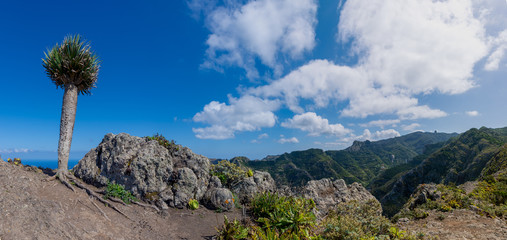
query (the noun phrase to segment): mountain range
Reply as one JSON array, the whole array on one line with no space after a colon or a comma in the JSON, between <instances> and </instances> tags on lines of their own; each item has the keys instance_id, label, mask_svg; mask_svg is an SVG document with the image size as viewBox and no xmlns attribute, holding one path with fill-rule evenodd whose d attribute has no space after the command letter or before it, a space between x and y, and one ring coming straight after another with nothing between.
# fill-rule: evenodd
<instances>
[{"instance_id":1,"label":"mountain range","mask_svg":"<svg viewBox=\"0 0 507 240\"><path fill-rule=\"evenodd\" d=\"M261 160L250 160L245 157L236 157L230 160L239 165L268 172L272 175L278 185L287 185L293 187L299 187L311 180L316 180L324 178L343 179L348 183L358 182L364 185L375 197L381 201L385 214L391 216L400 210L400 209L420 183L439 183L457 185L470 181L478 180L486 176L503 172L507 172L507 127L494 129L482 127L480 129L474 128L460 134L455 133L417 132L394 138L377 141L356 141L349 147L343 150L326 151L319 149L310 149L302 151L296 151L276 156L270 156Z\"/></svg>"},{"instance_id":2,"label":"mountain range","mask_svg":"<svg viewBox=\"0 0 507 240\"><path fill-rule=\"evenodd\" d=\"M387 170L400 165L413 164L414 159L428 151L427 148L435 144L442 143L459 134L454 133L450 134L446 133L441 133L416 132L399 137L377 141L355 141L349 148L342 150L332 150L326 151L319 149L310 149L303 151L296 151L276 156L270 156L262 160L251 161L245 157L237 157L230 160L240 165L255 169L269 172L279 185L286 185L295 187L304 185L308 180L317 180L323 178L328 178L343 179L348 183L358 182L367 186L378 176Z\"/></svg>"}]
</instances>

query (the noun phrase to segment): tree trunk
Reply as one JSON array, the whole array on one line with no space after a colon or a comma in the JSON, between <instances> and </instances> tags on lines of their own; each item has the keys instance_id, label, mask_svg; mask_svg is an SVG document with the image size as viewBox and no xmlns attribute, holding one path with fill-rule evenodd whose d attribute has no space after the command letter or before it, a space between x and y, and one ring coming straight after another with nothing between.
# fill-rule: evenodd
<instances>
[{"instance_id":1,"label":"tree trunk","mask_svg":"<svg viewBox=\"0 0 507 240\"><path fill-rule=\"evenodd\" d=\"M77 87L73 84L66 84L63 99L60 128L60 132L58 150L58 174L64 174L68 172L68 162L72 139L75 120L77 104L78 91Z\"/></svg>"}]
</instances>

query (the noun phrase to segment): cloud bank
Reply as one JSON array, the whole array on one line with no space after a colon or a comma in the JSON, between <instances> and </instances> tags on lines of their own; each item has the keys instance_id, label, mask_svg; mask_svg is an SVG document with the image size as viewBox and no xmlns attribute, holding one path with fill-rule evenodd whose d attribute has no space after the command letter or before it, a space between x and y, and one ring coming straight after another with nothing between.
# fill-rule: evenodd
<instances>
[{"instance_id":1,"label":"cloud bank","mask_svg":"<svg viewBox=\"0 0 507 240\"><path fill-rule=\"evenodd\" d=\"M496 70L501 66L507 47L507 23L500 21L506 17L495 12L498 1L474 1L464 0L430 1L408 0L403 1L385 0L348 0L343 4L337 29L337 44L351 44L350 54L357 56L357 63L345 66L326 59L314 59L294 69L289 73L266 84L245 89L239 98L230 98L228 104L212 101L194 116L194 121L212 125L208 127L193 129L198 138L224 139L234 137L234 133L240 131L253 131L265 127L273 127L276 123L276 111L286 107L296 115L281 123L281 127L299 129L311 136L331 135L338 136L349 134L349 138L372 139L400 135L393 129L371 132L366 128L361 136L353 135L350 130L317 115L317 110L335 109L336 115L345 118L362 118L388 115L392 120L373 120L361 127L377 126L382 128L409 120L441 118L449 115L444 111L419 102L419 96L431 94L461 94L477 86L473 71L480 62L485 70ZM262 0L238 3L233 7L219 7L209 13L208 22L212 34L208 37L207 64L215 66L235 65L246 69L248 78L258 77L254 62L256 58L265 65L274 69L280 68L281 54L291 59L313 49L315 45L316 1L275 1ZM240 110L239 104L248 101L249 110ZM418 125L403 125L406 130L415 129ZM277 8L282 9L280 13L275 14Z\"/></svg>"},{"instance_id":2,"label":"cloud bank","mask_svg":"<svg viewBox=\"0 0 507 240\"><path fill-rule=\"evenodd\" d=\"M280 74L282 67L278 60L286 58L299 58L305 52L312 50L315 45L315 31L317 7L317 0L260 0L258 1L249 1L243 5L236 1L228 1L226 5L209 10L209 4L193 1L189 6L195 9L202 7L208 10L206 21L208 28L211 32L206 42L208 48L206 52L207 59L202 66L219 70L226 66L236 66L244 69L248 78L253 79L260 76L254 64L257 58L264 64Z\"/></svg>"}]
</instances>

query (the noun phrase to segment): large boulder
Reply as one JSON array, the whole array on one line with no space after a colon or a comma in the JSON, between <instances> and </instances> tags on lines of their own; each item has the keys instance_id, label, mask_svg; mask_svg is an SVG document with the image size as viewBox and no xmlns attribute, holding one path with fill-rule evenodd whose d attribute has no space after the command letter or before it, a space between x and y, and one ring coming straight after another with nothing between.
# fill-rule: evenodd
<instances>
[{"instance_id":1,"label":"large boulder","mask_svg":"<svg viewBox=\"0 0 507 240\"><path fill-rule=\"evenodd\" d=\"M181 146L173 147L170 151L162 146L156 141L121 133L116 135L110 133L106 135L100 144L85 155L73 169L75 175L88 183L101 187L107 185L108 181L123 185L137 196L143 199L152 201L163 207L165 203L175 207L184 207L190 198L201 200L206 190L210 177L209 171L210 167L209 159L203 156L195 154L189 149Z\"/></svg>"},{"instance_id":2,"label":"large boulder","mask_svg":"<svg viewBox=\"0 0 507 240\"><path fill-rule=\"evenodd\" d=\"M241 203L246 203L250 201L257 193L268 192L274 192L276 189L276 185L273 179L269 173L260 171L254 171L253 176L245 178L238 183L231 187L232 192L236 193Z\"/></svg>"},{"instance_id":3,"label":"large boulder","mask_svg":"<svg viewBox=\"0 0 507 240\"><path fill-rule=\"evenodd\" d=\"M302 189L300 193L302 197L314 199L318 213L318 217L326 215L330 209L336 206L337 204L351 201L366 202L370 200L373 200L378 202L374 196L369 192L359 183L354 183L347 185L343 179L333 181L327 178L325 179L309 181Z\"/></svg>"}]
</instances>

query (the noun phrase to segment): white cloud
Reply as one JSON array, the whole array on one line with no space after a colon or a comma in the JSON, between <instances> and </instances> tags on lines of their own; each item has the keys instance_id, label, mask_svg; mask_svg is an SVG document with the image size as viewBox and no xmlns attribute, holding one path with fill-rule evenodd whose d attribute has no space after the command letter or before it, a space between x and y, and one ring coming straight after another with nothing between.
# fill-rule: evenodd
<instances>
[{"instance_id":1,"label":"white cloud","mask_svg":"<svg viewBox=\"0 0 507 240\"><path fill-rule=\"evenodd\" d=\"M282 127L299 129L308 133L309 136L332 135L337 136L341 136L351 132L351 130L347 129L341 124L329 124L329 121L317 115L313 112L308 112L302 114L296 115L291 119L287 120L280 125L284 126Z\"/></svg>"},{"instance_id":2,"label":"white cloud","mask_svg":"<svg viewBox=\"0 0 507 240\"><path fill-rule=\"evenodd\" d=\"M269 135L266 133L262 133L264 134L260 134L258 137L258 139L264 139L269 138Z\"/></svg>"},{"instance_id":3,"label":"white cloud","mask_svg":"<svg viewBox=\"0 0 507 240\"><path fill-rule=\"evenodd\" d=\"M277 1L267 0L249 1L243 5L238 1L227 1L225 6L216 7L207 14L207 25L211 33L206 42L208 46L207 53L208 60L202 66L219 69L223 66L238 66L246 70L248 78L252 79L258 77L258 73L255 67L255 62L257 58L265 65L279 72L281 68L278 58L298 58L305 52L313 49L315 45L315 31L317 7L316 0L281 0ZM188 5L200 11L205 5L198 1L193 1Z\"/></svg>"},{"instance_id":4,"label":"white cloud","mask_svg":"<svg viewBox=\"0 0 507 240\"><path fill-rule=\"evenodd\" d=\"M501 61L504 57L507 50L507 30L504 30L504 31L500 33L498 37L492 41L493 48L494 50L487 59L487 61L484 67L485 70L490 71L494 71L499 69L499 66Z\"/></svg>"},{"instance_id":5,"label":"white cloud","mask_svg":"<svg viewBox=\"0 0 507 240\"><path fill-rule=\"evenodd\" d=\"M393 0L348 0L342 5L338 27L337 40L342 44L351 44L351 53L357 57L357 63L347 67L324 59L311 60L288 74L265 85L246 89L241 93L256 100L251 103L262 105L251 113L240 113L241 116L261 112L266 113L263 121L240 128L247 120L237 120L237 114L220 114L228 117L219 121L201 121L212 125L209 130L202 128L193 131L224 133L222 137L233 136L235 131L251 131L273 126L276 119L273 112L285 106L296 114L293 118L281 124L306 131L311 135L334 134L341 125L335 127L316 115L311 116L304 112L339 106L336 111L343 117L362 118L377 115L395 115L400 121L446 117L447 113L419 101L418 96L429 94L460 94L476 86L474 70L478 62L486 63L485 68L491 70L497 69L505 56L504 37L507 24L497 19L507 19L491 7L498 3L493 0L477 0L481 3L464 0L423 1L417 0L397 1ZM277 1L261 0L227 8L221 7L211 11L208 21L212 33L208 41L208 63L223 66L230 64L245 68L250 75L257 74L254 65L256 57L273 69L277 69L278 53L293 57L313 48L316 7L316 1ZM287 32L291 21L296 22L297 33L309 33L301 45L285 48L281 46L286 41L297 39ZM369 132L369 137L374 138L398 133L391 129L373 133ZM273 13L273 6L295 5L282 9L279 15ZM193 121L200 121L198 115L204 113L209 105L220 105L212 101L203 112L197 114ZM382 120L368 123L374 126L384 127ZM271 102L276 106L265 110L266 101ZM314 125L302 125L295 121L310 121ZM235 108L231 101L230 105L223 104L224 108ZM259 22L248 20L260 18Z\"/></svg>"},{"instance_id":6,"label":"white cloud","mask_svg":"<svg viewBox=\"0 0 507 240\"><path fill-rule=\"evenodd\" d=\"M263 133L261 134L256 138L258 139L255 139L251 140L251 143L261 143L260 139L261 141L261 139L265 139L269 138L269 135L267 133Z\"/></svg>"},{"instance_id":7,"label":"white cloud","mask_svg":"<svg viewBox=\"0 0 507 240\"><path fill-rule=\"evenodd\" d=\"M281 134L281 138L277 141L282 144L289 143L291 143L296 144L294 143L299 143L299 140L295 137L290 138L286 138L282 135Z\"/></svg>"},{"instance_id":8,"label":"white cloud","mask_svg":"<svg viewBox=\"0 0 507 240\"><path fill-rule=\"evenodd\" d=\"M346 100L369 86L364 77L361 73L349 67L336 65L326 60L314 60L304 65L282 78L272 82L271 84L251 89L248 91L252 94L267 98L272 97L283 99L285 104L293 111L299 113L305 112L299 103L300 99L305 99L312 100L315 107L319 108L328 107L330 100Z\"/></svg>"},{"instance_id":9,"label":"white cloud","mask_svg":"<svg viewBox=\"0 0 507 240\"><path fill-rule=\"evenodd\" d=\"M363 124L359 124L359 126L364 127L373 127L371 126L377 127L384 128L384 127L389 125L394 126L399 123L400 123L400 120L398 119L388 119L386 120L377 120L371 121L367 123Z\"/></svg>"},{"instance_id":10,"label":"white cloud","mask_svg":"<svg viewBox=\"0 0 507 240\"><path fill-rule=\"evenodd\" d=\"M234 129L226 126L218 125L212 125L212 126L204 128L192 128L193 131L196 137L200 139L210 139L221 140L225 139L234 138Z\"/></svg>"},{"instance_id":11,"label":"white cloud","mask_svg":"<svg viewBox=\"0 0 507 240\"><path fill-rule=\"evenodd\" d=\"M341 66L326 60L313 60L282 78L261 87L250 89L249 93L261 97L280 98L293 112L302 113L305 108L326 108L331 103L349 101L348 106L341 110L341 115L347 117L364 117L380 114L396 114L402 119L437 118L447 116L445 112L426 105L420 105L415 95L434 93L456 94L465 92L476 85L472 78L475 64L488 54L488 40L484 32L484 27L480 20L474 17L470 1L420 1L414 0L400 1L368 1L348 0L343 7L338 27L340 41L352 41L353 51L358 57L358 64L354 66ZM300 106L301 99L312 101L312 106Z\"/></svg>"},{"instance_id":12,"label":"white cloud","mask_svg":"<svg viewBox=\"0 0 507 240\"><path fill-rule=\"evenodd\" d=\"M380 131L376 131L373 133L371 133L369 129L365 129L362 135L356 137L355 139L358 140L372 140L370 141L385 139L392 138L396 137L401 136L400 133L393 129L382 130Z\"/></svg>"},{"instance_id":13,"label":"white cloud","mask_svg":"<svg viewBox=\"0 0 507 240\"><path fill-rule=\"evenodd\" d=\"M430 1L408 0L403 1L385 0L373 0L369 1L349 0L345 4L341 13L339 25L339 35L341 41L353 40L354 52L361 57L360 64L367 72L370 78L386 92L401 92L409 94L429 93L435 91L452 94L465 92L475 85L471 79L474 65L487 54L487 44L483 26L480 21L473 16L472 5L471 1Z\"/></svg>"},{"instance_id":14,"label":"white cloud","mask_svg":"<svg viewBox=\"0 0 507 240\"><path fill-rule=\"evenodd\" d=\"M417 128L421 126L421 125L417 123L413 123L408 125L403 125L401 126L403 130L408 131L413 131Z\"/></svg>"},{"instance_id":15,"label":"white cloud","mask_svg":"<svg viewBox=\"0 0 507 240\"><path fill-rule=\"evenodd\" d=\"M32 150L25 148L12 148L8 149L0 149L0 153L8 153L6 154L15 153L23 153L32 152Z\"/></svg>"},{"instance_id":16,"label":"white cloud","mask_svg":"<svg viewBox=\"0 0 507 240\"><path fill-rule=\"evenodd\" d=\"M474 110L475 111L466 111L465 113L469 116L474 117L479 115L479 112Z\"/></svg>"},{"instance_id":17,"label":"white cloud","mask_svg":"<svg viewBox=\"0 0 507 240\"><path fill-rule=\"evenodd\" d=\"M359 135L351 134L347 137L340 139L341 142L350 144L354 141L356 140L363 141L368 140L373 141L390 138L401 136L399 132L393 129L390 129L372 132L368 129L364 129L362 135Z\"/></svg>"},{"instance_id":18,"label":"white cloud","mask_svg":"<svg viewBox=\"0 0 507 240\"><path fill-rule=\"evenodd\" d=\"M444 117L448 115L448 114L440 110L436 109L432 109L426 105L422 105L424 106L412 106L402 109L398 110L398 112L397 112L401 119L408 119L412 120L417 119L426 118L430 119Z\"/></svg>"},{"instance_id":19,"label":"white cloud","mask_svg":"<svg viewBox=\"0 0 507 240\"><path fill-rule=\"evenodd\" d=\"M204 128L192 128L197 137L203 139L224 139L233 138L236 131L253 131L261 129L263 127L273 127L277 119L273 112L279 108L279 103L275 100L264 100L253 96L245 95L240 98L236 98L229 96L229 105L213 101L206 105L202 111L196 114L192 119L196 122L200 122L212 125Z\"/></svg>"},{"instance_id":20,"label":"white cloud","mask_svg":"<svg viewBox=\"0 0 507 240\"><path fill-rule=\"evenodd\" d=\"M484 27L489 39L489 43L490 53L484 66L484 69L488 71L494 71L499 69L501 61L505 58L505 53L507 50L507 1L499 0L474 0L472 2L474 9L474 14L484 25Z\"/></svg>"},{"instance_id":21,"label":"white cloud","mask_svg":"<svg viewBox=\"0 0 507 240\"><path fill-rule=\"evenodd\" d=\"M328 107L331 102L344 101L349 99L349 106L341 111L342 116L351 117L365 117L372 115L386 113L396 114L403 119L430 118L442 117L447 115L443 111L431 109L427 106L418 106L418 99L407 96L401 92L391 93L385 91L374 87L376 83L369 79L361 68L353 68L345 66L340 66L326 60L315 60L295 70L286 76L271 83L260 87L249 89L247 93L264 98L273 98L282 99L285 105L291 110L297 113L301 113L305 111L300 105L300 99L312 100L313 103L312 108L321 108Z\"/></svg>"}]
</instances>

